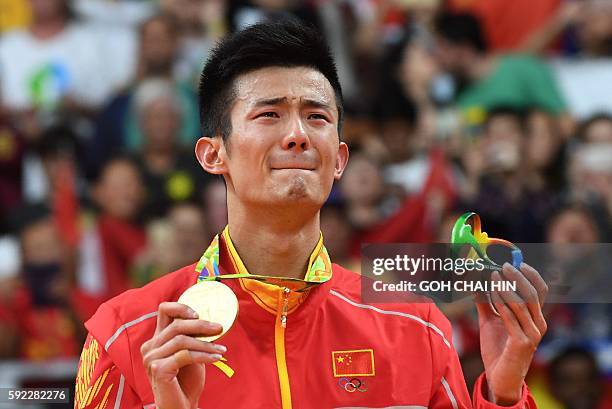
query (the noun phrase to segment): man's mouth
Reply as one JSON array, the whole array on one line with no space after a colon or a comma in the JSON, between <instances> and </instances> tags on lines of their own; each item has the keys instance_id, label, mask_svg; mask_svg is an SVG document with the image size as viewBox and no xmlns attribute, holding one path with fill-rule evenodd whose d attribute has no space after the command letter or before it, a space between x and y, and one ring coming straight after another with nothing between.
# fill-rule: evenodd
<instances>
[{"instance_id":1,"label":"man's mouth","mask_svg":"<svg viewBox=\"0 0 612 409\"><path fill-rule=\"evenodd\" d=\"M302 170L313 171L316 169L313 167L308 165L288 164L289 165L275 166L270 169L275 170Z\"/></svg>"}]
</instances>

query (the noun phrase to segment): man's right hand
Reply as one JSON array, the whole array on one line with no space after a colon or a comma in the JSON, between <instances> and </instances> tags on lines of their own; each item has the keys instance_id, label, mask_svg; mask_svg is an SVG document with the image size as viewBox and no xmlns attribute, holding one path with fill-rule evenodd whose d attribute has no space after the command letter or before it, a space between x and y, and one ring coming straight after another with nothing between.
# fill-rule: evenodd
<instances>
[{"instance_id":1,"label":"man's right hand","mask_svg":"<svg viewBox=\"0 0 612 409\"><path fill-rule=\"evenodd\" d=\"M212 336L222 332L222 325L197 319L197 315L191 308L176 302L164 302L159 305L155 335L141 346L141 352L145 369L154 393L156 407L160 409L192 409L197 408L199 398L204 386L205 378L205 368L203 364L217 362L226 351L224 346L198 340L194 336Z\"/></svg>"}]
</instances>

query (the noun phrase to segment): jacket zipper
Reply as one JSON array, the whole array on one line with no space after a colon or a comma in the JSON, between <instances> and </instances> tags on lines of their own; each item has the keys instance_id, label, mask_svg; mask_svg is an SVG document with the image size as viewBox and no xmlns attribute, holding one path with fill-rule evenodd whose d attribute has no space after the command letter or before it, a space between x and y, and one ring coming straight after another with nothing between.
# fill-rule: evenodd
<instances>
[{"instance_id":1,"label":"jacket zipper","mask_svg":"<svg viewBox=\"0 0 612 409\"><path fill-rule=\"evenodd\" d=\"M287 316L289 299L290 289L286 287L283 287L283 300L281 313L280 318L281 327L286 329Z\"/></svg>"},{"instance_id":2,"label":"jacket zipper","mask_svg":"<svg viewBox=\"0 0 612 409\"><path fill-rule=\"evenodd\" d=\"M282 409L292 409L290 386L286 362L285 343L285 331L287 323L288 306L289 302L289 296L291 291L288 287L283 287L280 295L279 308L277 312L277 319L275 325L275 349L277 366L281 396Z\"/></svg>"}]
</instances>

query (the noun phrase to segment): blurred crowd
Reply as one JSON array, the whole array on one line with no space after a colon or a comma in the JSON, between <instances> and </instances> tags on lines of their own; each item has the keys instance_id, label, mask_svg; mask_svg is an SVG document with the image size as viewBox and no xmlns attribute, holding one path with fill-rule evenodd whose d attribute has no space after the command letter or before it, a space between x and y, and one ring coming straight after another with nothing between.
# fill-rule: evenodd
<instances>
[{"instance_id":1,"label":"blurred crowd","mask_svg":"<svg viewBox=\"0 0 612 409\"><path fill-rule=\"evenodd\" d=\"M84 335L83 324L104 300L197 260L213 235L227 223L224 181L203 172L192 151L200 132L196 91L199 73L216 39L259 21L296 19L315 27L325 36L335 56L344 92L346 115L342 138L351 146L348 168L321 212L322 231L333 261L358 271L360 244L378 242L449 242L451 228L458 215L467 210L479 212L489 234L519 243L608 243L612 237L612 4L607 0L115 0L0 0L0 281L0 358L36 361L78 357ZM568 304L547 306L549 331L532 369L530 384L542 408L593 409L612 408L612 304ZM454 337L469 387L482 370L474 308L464 305L441 306L454 324Z\"/></svg>"}]
</instances>

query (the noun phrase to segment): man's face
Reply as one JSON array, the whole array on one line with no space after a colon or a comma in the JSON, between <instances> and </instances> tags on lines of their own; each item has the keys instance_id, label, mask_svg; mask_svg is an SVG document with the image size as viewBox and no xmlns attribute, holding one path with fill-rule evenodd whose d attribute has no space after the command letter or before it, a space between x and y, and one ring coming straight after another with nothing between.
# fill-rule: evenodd
<instances>
[{"instance_id":1,"label":"man's face","mask_svg":"<svg viewBox=\"0 0 612 409\"><path fill-rule=\"evenodd\" d=\"M520 163L522 157L524 136L520 124L517 119L509 115L497 115L489 120L485 134L484 144L485 156L488 160L489 164L491 170L509 171L516 170Z\"/></svg>"},{"instance_id":2,"label":"man's face","mask_svg":"<svg viewBox=\"0 0 612 409\"><path fill-rule=\"evenodd\" d=\"M157 149L168 149L173 147L176 141L177 135L180 129L180 116L170 100L166 98L161 98L152 102L144 108L142 115L141 123L146 143Z\"/></svg>"},{"instance_id":3,"label":"man's face","mask_svg":"<svg viewBox=\"0 0 612 409\"><path fill-rule=\"evenodd\" d=\"M203 249L207 246L209 241L208 232L208 227L205 221L204 216L200 208L192 205L185 204L174 207L170 210L167 217L170 223L174 245L177 250L175 255L178 259L177 264L184 265L191 263L199 258Z\"/></svg>"},{"instance_id":4,"label":"man's face","mask_svg":"<svg viewBox=\"0 0 612 409\"><path fill-rule=\"evenodd\" d=\"M131 221L136 217L142 205L145 193L141 177L135 166L128 162L122 161L116 161L108 164L94 190L94 198L104 213L126 221Z\"/></svg>"},{"instance_id":5,"label":"man's face","mask_svg":"<svg viewBox=\"0 0 612 409\"><path fill-rule=\"evenodd\" d=\"M157 19L150 22L144 27L141 39L141 48L142 58L148 73L152 75L162 75L171 69L177 50L177 45L176 38L166 23L162 20Z\"/></svg>"},{"instance_id":6,"label":"man's face","mask_svg":"<svg viewBox=\"0 0 612 409\"><path fill-rule=\"evenodd\" d=\"M278 67L268 67L242 75L235 82L235 99L231 111L232 133L219 150L219 157L226 163L225 175L228 187L228 202L234 195L240 202L259 205L320 207L329 195L333 181L340 177L348 159L348 151L345 143L339 143L338 126L338 113L333 89L324 75L314 69L303 67L288 68Z\"/></svg>"},{"instance_id":7,"label":"man's face","mask_svg":"<svg viewBox=\"0 0 612 409\"><path fill-rule=\"evenodd\" d=\"M598 239L597 227L593 223L585 214L570 209L565 211L560 215L556 217L554 221L548 229L547 242L560 244L575 243L595 243Z\"/></svg>"}]
</instances>

